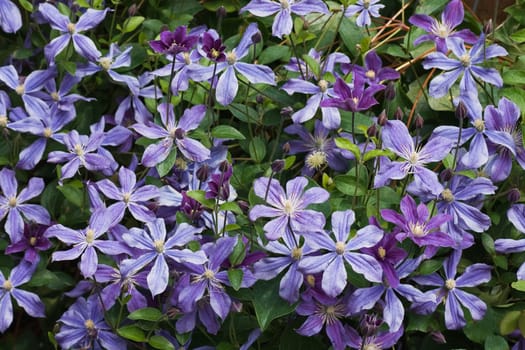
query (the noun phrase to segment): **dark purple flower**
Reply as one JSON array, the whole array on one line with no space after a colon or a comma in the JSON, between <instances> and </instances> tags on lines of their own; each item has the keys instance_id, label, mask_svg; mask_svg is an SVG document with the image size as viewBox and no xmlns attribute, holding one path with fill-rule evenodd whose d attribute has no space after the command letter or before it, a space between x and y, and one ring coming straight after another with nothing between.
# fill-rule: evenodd
<instances>
[{"instance_id":1,"label":"dark purple flower","mask_svg":"<svg viewBox=\"0 0 525 350\"><path fill-rule=\"evenodd\" d=\"M55 251L52 256L52 261L57 261L74 260L81 256L80 266L80 270L85 278L92 277L96 271L98 263L98 257L95 248L105 254L112 256L125 252L125 248L123 247L121 242L99 239L103 234L107 232L114 221L111 212L106 209L99 209L92 214L87 228L83 230L74 230L60 224L52 226L46 230L46 237L54 237L73 247L65 251Z\"/></svg>"},{"instance_id":2,"label":"dark purple flower","mask_svg":"<svg viewBox=\"0 0 525 350\"><path fill-rule=\"evenodd\" d=\"M50 218L49 214L45 208L39 205L33 204L25 204L25 202L41 194L45 185L43 179L35 177L30 179L27 186L18 193L18 185L14 171L4 167L0 172L0 188L2 192L0 196L0 221L7 216L5 224L5 230L9 236L12 243L15 243L22 239L24 231L24 218L35 223L46 225L50 225Z\"/></svg>"},{"instance_id":3,"label":"dark purple flower","mask_svg":"<svg viewBox=\"0 0 525 350\"><path fill-rule=\"evenodd\" d=\"M39 251L44 251L50 248L52 244L44 234L49 225L33 224L24 223L24 235L18 242L10 244L5 250L5 254L11 254L20 252L24 252L24 260L32 264L36 264L40 261Z\"/></svg>"},{"instance_id":4,"label":"dark purple flower","mask_svg":"<svg viewBox=\"0 0 525 350\"><path fill-rule=\"evenodd\" d=\"M451 0L447 5L441 15L441 21L424 14L415 14L409 18L409 22L414 25L425 30L428 34L422 35L414 40L414 45L417 45L425 41L435 41L437 51L446 55L448 50L446 39L454 37L462 39L466 43L471 44L475 43L478 37L468 29L456 31L454 29L458 26L463 23L464 17L464 8L462 0Z\"/></svg>"},{"instance_id":5,"label":"dark purple flower","mask_svg":"<svg viewBox=\"0 0 525 350\"><path fill-rule=\"evenodd\" d=\"M209 60L213 62L222 62L226 60L226 56L224 52L227 47L223 44L221 39L215 31L208 31L202 34L202 44L201 48L204 53Z\"/></svg>"},{"instance_id":6,"label":"dark purple flower","mask_svg":"<svg viewBox=\"0 0 525 350\"><path fill-rule=\"evenodd\" d=\"M155 51L159 53L166 54L175 55L181 52L186 52L190 51L192 47L196 44L199 39L197 35L187 35L187 26L179 26L172 32L168 30L164 31L160 33L160 40L153 40L149 42L150 47Z\"/></svg>"},{"instance_id":7,"label":"dark purple flower","mask_svg":"<svg viewBox=\"0 0 525 350\"><path fill-rule=\"evenodd\" d=\"M322 188L316 187L305 190L308 180L304 177L297 177L287 182L286 189L286 194L282 187L276 179L270 179L262 177L255 180L254 185L254 191L257 196L266 200L271 206L257 204L250 210L249 215L250 220L254 221L261 217L269 217L274 219L265 224L264 228L267 238L271 240L277 239L283 236L288 226L297 234L301 234L305 232L321 230L325 223L324 214L311 210L305 208L312 203L321 203L327 200L329 196L328 192Z\"/></svg>"},{"instance_id":8,"label":"dark purple flower","mask_svg":"<svg viewBox=\"0 0 525 350\"><path fill-rule=\"evenodd\" d=\"M94 294L90 296L87 300L83 298L78 298L74 304L65 312L59 320L60 324L60 331L54 336L60 346L65 349L76 348L88 349L101 347L107 349L125 349L126 345L125 341L113 333L112 329L105 321L104 309L100 301L99 296Z\"/></svg>"},{"instance_id":9,"label":"dark purple flower","mask_svg":"<svg viewBox=\"0 0 525 350\"><path fill-rule=\"evenodd\" d=\"M23 260L21 263L12 269L8 278L6 279L0 270L0 310L2 311L0 317L0 332L4 332L11 324L13 320L13 309L11 297L15 299L18 305L24 309L26 313L33 317L45 317L45 306L41 301L37 294L25 291L18 288L19 286L28 282L31 278L36 267L36 264L31 264Z\"/></svg>"},{"instance_id":10,"label":"dark purple flower","mask_svg":"<svg viewBox=\"0 0 525 350\"><path fill-rule=\"evenodd\" d=\"M383 81L390 80L394 80L399 79L400 75L395 69L388 67L384 67L380 57L375 50L370 50L366 55L364 61L364 66L362 67L358 65L352 65L355 73L363 76L363 77L369 85L380 85L382 89L386 88L382 83Z\"/></svg>"},{"instance_id":11,"label":"dark purple flower","mask_svg":"<svg viewBox=\"0 0 525 350\"><path fill-rule=\"evenodd\" d=\"M270 17L276 13L272 27L272 35L280 38L284 35L289 35L292 31L293 24L291 14L294 13L301 16L306 16L306 15L314 12L328 14L329 12L327 6L320 0L279 0L279 2L267 0L252 0L252 1L242 8L241 7L240 13L247 11L253 15L259 17Z\"/></svg>"},{"instance_id":12,"label":"dark purple flower","mask_svg":"<svg viewBox=\"0 0 525 350\"><path fill-rule=\"evenodd\" d=\"M334 107L354 112L367 110L379 102L374 97L375 93L385 88L380 85L376 85L365 88L365 81L361 75L356 75L352 84L351 85L347 84L344 80L338 77L333 89L336 97L330 98L325 98L320 104L321 107Z\"/></svg>"}]
</instances>

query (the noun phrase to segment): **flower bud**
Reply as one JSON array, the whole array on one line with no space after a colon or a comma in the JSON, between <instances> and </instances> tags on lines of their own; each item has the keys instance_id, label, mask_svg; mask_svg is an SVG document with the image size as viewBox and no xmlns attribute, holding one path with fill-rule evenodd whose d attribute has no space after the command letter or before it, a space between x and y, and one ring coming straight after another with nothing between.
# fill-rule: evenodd
<instances>
[{"instance_id":1,"label":"flower bud","mask_svg":"<svg viewBox=\"0 0 525 350\"><path fill-rule=\"evenodd\" d=\"M455 115L458 119L462 120L466 118L468 113L467 109L465 105L462 101L460 101L457 106L455 111Z\"/></svg>"},{"instance_id":2,"label":"flower bud","mask_svg":"<svg viewBox=\"0 0 525 350\"><path fill-rule=\"evenodd\" d=\"M284 169L285 161L282 159L278 159L274 161L273 161L271 165L271 168L274 173L279 173Z\"/></svg>"},{"instance_id":3,"label":"flower bud","mask_svg":"<svg viewBox=\"0 0 525 350\"><path fill-rule=\"evenodd\" d=\"M224 173L225 172L227 172L229 168L229 162L225 160L219 164L219 170Z\"/></svg>"},{"instance_id":4,"label":"flower bud","mask_svg":"<svg viewBox=\"0 0 525 350\"><path fill-rule=\"evenodd\" d=\"M207 180L210 173L210 169L208 165L206 164L204 164L198 169L196 174L199 181L203 182Z\"/></svg>"},{"instance_id":5,"label":"flower bud","mask_svg":"<svg viewBox=\"0 0 525 350\"><path fill-rule=\"evenodd\" d=\"M445 169L440 173L440 177L441 181L446 182L447 182L452 178L453 174L453 173L452 169Z\"/></svg>"},{"instance_id":6,"label":"flower bud","mask_svg":"<svg viewBox=\"0 0 525 350\"><path fill-rule=\"evenodd\" d=\"M136 15L138 11L138 7L135 3L131 5L128 9L128 16L131 17Z\"/></svg>"},{"instance_id":7,"label":"flower bud","mask_svg":"<svg viewBox=\"0 0 525 350\"><path fill-rule=\"evenodd\" d=\"M249 203L245 201L241 200L238 200L237 203L244 214L248 214L250 207Z\"/></svg>"},{"instance_id":8,"label":"flower bud","mask_svg":"<svg viewBox=\"0 0 525 350\"><path fill-rule=\"evenodd\" d=\"M485 33L487 35L491 34L493 31L493 23L491 18L484 23L483 29L483 33Z\"/></svg>"},{"instance_id":9,"label":"flower bud","mask_svg":"<svg viewBox=\"0 0 525 350\"><path fill-rule=\"evenodd\" d=\"M377 128L376 124L372 124L367 130L367 136L370 137L375 137L377 134Z\"/></svg>"},{"instance_id":10,"label":"flower bud","mask_svg":"<svg viewBox=\"0 0 525 350\"><path fill-rule=\"evenodd\" d=\"M386 87L384 95L386 100L390 100L388 101L394 100L394 99L396 96L395 84L393 82L389 82Z\"/></svg>"},{"instance_id":11,"label":"flower bud","mask_svg":"<svg viewBox=\"0 0 525 350\"><path fill-rule=\"evenodd\" d=\"M394 118L397 120L402 120L404 116L404 115L403 111L399 105L394 113Z\"/></svg>"},{"instance_id":12,"label":"flower bud","mask_svg":"<svg viewBox=\"0 0 525 350\"><path fill-rule=\"evenodd\" d=\"M259 94L256 97L256 101L258 104L262 104L264 101L264 96Z\"/></svg>"},{"instance_id":13,"label":"flower bud","mask_svg":"<svg viewBox=\"0 0 525 350\"><path fill-rule=\"evenodd\" d=\"M286 154L290 152L291 147L289 143L287 141L284 145L283 143L282 149L283 153L284 153Z\"/></svg>"},{"instance_id":14,"label":"flower bud","mask_svg":"<svg viewBox=\"0 0 525 350\"><path fill-rule=\"evenodd\" d=\"M262 38L262 36L260 32L258 30L256 33L252 35L251 39L254 44L256 44L260 42L261 42Z\"/></svg>"},{"instance_id":15,"label":"flower bud","mask_svg":"<svg viewBox=\"0 0 525 350\"><path fill-rule=\"evenodd\" d=\"M224 6L221 5L216 11L216 16L219 18L224 18L227 14L227 12Z\"/></svg>"},{"instance_id":16,"label":"flower bud","mask_svg":"<svg viewBox=\"0 0 525 350\"><path fill-rule=\"evenodd\" d=\"M283 107L280 112L281 116L286 117L290 117L293 112L293 108L290 106L286 106L288 107Z\"/></svg>"},{"instance_id":17,"label":"flower bud","mask_svg":"<svg viewBox=\"0 0 525 350\"><path fill-rule=\"evenodd\" d=\"M383 126L385 125L388 120L388 118L384 109L379 115L377 121L378 125Z\"/></svg>"},{"instance_id":18,"label":"flower bud","mask_svg":"<svg viewBox=\"0 0 525 350\"><path fill-rule=\"evenodd\" d=\"M415 120L415 127L418 129L422 129L424 124L424 120L422 116L418 113Z\"/></svg>"},{"instance_id":19,"label":"flower bud","mask_svg":"<svg viewBox=\"0 0 525 350\"><path fill-rule=\"evenodd\" d=\"M446 339L442 332L434 331L432 333L431 331L431 336L434 341L439 344L446 344Z\"/></svg>"},{"instance_id":20,"label":"flower bud","mask_svg":"<svg viewBox=\"0 0 525 350\"><path fill-rule=\"evenodd\" d=\"M510 203L516 203L520 200L521 196L521 194L518 188L514 188L510 189L507 195L507 197Z\"/></svg>"}]
</instances>

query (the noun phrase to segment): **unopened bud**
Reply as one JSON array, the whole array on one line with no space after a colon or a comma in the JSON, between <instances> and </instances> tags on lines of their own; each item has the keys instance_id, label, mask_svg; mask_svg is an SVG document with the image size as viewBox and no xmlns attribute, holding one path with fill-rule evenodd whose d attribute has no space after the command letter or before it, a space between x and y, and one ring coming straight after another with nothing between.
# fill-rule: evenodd
<instances>
[{"instance_id":1,"label":"unopened bud","mask_svg":"<svg viewBox=\"0 0 525 350\"><path fill-rule=\"evenodd\" d=\"M377 134L377 128L376 124L372 124L367 130L367 136L370 137L375 137Z\"/></svg>"},{"instance_id":2,"label":"unopened bud","mask_svg":"<svg viewBox=\"0 0 525 350\"><path fill-rule=\"evenodd\" d=\"M286 154L290 152L291 147L289 143L287 141L284 145L283 143L282 149L283 153L284 153Z\"/></svg>"},{"instance_id":3,"label":"unopened bud","mask_svg":"<svg viewBox=\"0 0 525 350\"><path fill-rule=\"evenodd\" d=\"M442 332L434 331L432 333L431 331L431 336L436 343L441 344L446 344L446 339Z\"/></svg>"},{"instance_id":4,"label":"unopened bud","mask_svg":"<svg viewBox=\"0 0 525 350\"><path fill-rule=\"evenodd\" d=\"M521 194L518 188L513 188L509 190L507 197L510 203L517 203L520 199L521 198Z\"/></svg>"},{"instance_id":5,"label":"unopened bud","mask_svg":"<svg viewBox=\"0 0 525 350\"><path fill-rule=\"evenodd\" d=\"M225 7L221 5L217 10L216 12L216 16L219 18L224 18L227 14L226 8Z\"/></svg>"},{"instance_id":6,"label":"unopened bud","mask_svg":"<svg viewBox=\"0 0 525 350\"><path fill-rule=\"evenodd\" d=\"M262 104L264 101L264 96L259 94L256 97L256 101L258 104Z\"/></svg>"},{"instance_id":7,"label":"unopened bud","mask_svg":"<svg viewBox=\"0 0 525 350\"><path fill-rule=\"evenodd\" d=\"M250 206L248 202L242 200L238 200L237 203L239 206L239 207L243 212L243 213L247 214L250 208Z\"/></svg>"},{"instance_id":8,"label":"unopened bud","mask_svg":"<svg viewBox=\"0 0 525 350\"><path fill-rule=\"evenodd\" d=\"M128 16L130 16L131 17L136 15L138 11L138 8L136 4L132 4L128 9Z\"/></svg>"},{"instance_id":9,"label":"unopened bud","mask_svg":"<svg viewBox=\"0 0 525 350\"><path fill-rule=\"evenodd\" d=\"M390 100L388 101L394 100L394 99L396 96L395 84L393 82L389 82L386 87L384 95L386 100Z\"/></svg>"},{"instance_id":10,"label":"unopened bud","mask_svg":"<svg viewBox=\"0 0 525 350\"><path fill-rule=\"evenodd\" d=\"M219 170L224 173L224 172L228 171L229 165L228 161L225 160L219 164Z\"/></svg>"},{"instance_id":11,"label":"unopened bud","mask_svg":"<svg viewBox=\"0 0 525 350\"><path fill-rule=\"evenodd\" d=\"M394 113L394 118L397 120L402 120L404 116L404 114L401 108L401 107L398 106L395 112Z\"/></svg>"},{"instance_id":12,"label":"unopened bud","mask_svg":"<svg viewBox=\"0 0 525 350\"><path fill-rule=\"evenodd\" d=\"M445 169L440 173L440 177L441 181L446 182L447 182L452 178L453 174L453 173L452 169Z\"/></svg>"},{"instance_id":13,"label":"unopened bud","mask_svg":"<svg viewBox=\"0 0 525 350\"><path fill-rule=\"evenodd\" d=\"M455 111L455 115L458 119L462 120L466 118L468 113L467 109L465 105L462 101L460 101L457 106Z\"/></svg>"},{"instance_id":14,"label":"unopened bud","mask_svg":"<svg viewBox=\"0 0 525 350\"><path fill-rule=\"evenodd\" d=\"M418 113L415 120L415 127L418 129L422 129L424 124L424 120L422 116Z\"/></svg>"},{"instance_id":15,"label":"unopened bud","mask_svg":"<svg viewBox=\"0 0 525 350\"><path fill-rule=\"evenodd\" d=\"M279 173L283 170L285 165L285 161L282 159L278 159L274 161L273 161L271 165L271 168L274 173Z\"/></svg>"},{"instance_id":16,"label":"unopened bud","mask_svg":"<svg viewBox=\"0 0 525 350\"><path fill-rule=\"evenodd\" d=\"M208 165L206 164L204 164L198 169L196 174L199 181L203 182L207 180L210 172L210 169Z\"/></svg>"},{"instance_id":17,"label":"unopened bud","mask_svg":"<svg viewBox=\"0 0 525 350\"><path fill-rule=\"evenodd\" d=\"M493 31L493 24L492 19L490 19L486 21L483 27L483 32L487 35L491 34Z\"/></svg>"},{"instance_id":18,"label":"unopened bud","mask_svg":"<svg viewBox=\"0 0 525 350\"><path fill-rule=\"evenodd\" d=\"M160 31L161 33L165 31L169 31L170 30L168 26L169 25L163 24L160 29Z\"/></svg>"},{"instance_id":19,"label":"unopened bud","mask_svg":"<svg viewBox=\"0 0 525 350\"><path fill-rule=\"evenodd\" d=\"M384 109L379 115L377 121L378 125L383 126L385 125L388 120L388 118Z\"/></svg>"},{"instance_id":20,"label":"unopened bud","mask_svg":"<svg viewBox=\"0 0 525 350\"><path fill-rule=\"evenodd\" d=\"M283 107L280 112L281 116L286 117L290 117L293 112L293 108L290 106L286 106L288 107Z\"/></svg>"},{"instance_id":21,"label":"unopened bud","mask_svg":"<svg viewBox=\"0 0 525 350\"><path fill-rule=\"evenodd\" d=\"M260 32L258 30L256 33L252 35L251 39L254 44L256 44L260 42L261 42L262 38L262 36Z\"/></svg>"}]
</instances>

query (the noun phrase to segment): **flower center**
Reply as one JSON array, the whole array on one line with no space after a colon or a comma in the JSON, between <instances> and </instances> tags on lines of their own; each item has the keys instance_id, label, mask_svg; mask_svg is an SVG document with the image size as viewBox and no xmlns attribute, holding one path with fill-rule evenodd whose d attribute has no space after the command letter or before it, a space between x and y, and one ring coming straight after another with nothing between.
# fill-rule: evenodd
<instances>
[{"instance_id":1,"label":"flower center","mask_svg":"<svg viewBox=\"0 0 525 350\"><path fill-rule=\"evenodd\" d=\"M337 242L335 246L337 255L338 254L341 255L345 252L345 248L346 244L344 242L340 241L338 242Z\"/></svg>"},{"instance_id":2,"label":"flower center","mask_svg":"<svg viewBox=\"0 0 525 350\"><path fill-rule=\"evenodd\" d=\"M235 52L228 52L226 55L226 57L228 64L232 65L236 62L237 58Z\"/></svg>"},{"instance_id":3,"label":"flower center","mask_svg":"<svg viewBox=\"0 0 525 350\"><path fill-rule=\"evenodd\" d=\"M85 326L88 334L91 337L96 337L97 333L96 327L94 321L91 319L87 319L84 323Z\"/></svg>"},{"instance_id":4,"label":"flower center","mask_svg":"<svg viewBox=\"0 0 525 350\"><path fill-rule=\"evenodd\" d=\"M52 92L50 95L53 100L56 101L56 102L60 100L60 96L59 96L58 92Z\"/></svg>"},{"instance_id":5,"label":"flower center","mask_svg":"<svg viewBox=\"0 0 525 350\"><path fill-rule=\"evenodd\" d=\"M363 8L366 9L368 9L370 5L370 0L363 0L362 5L363 3Z\"/></svg>"},{"instance_id":6,"label":"flower center","mask_svg":"<svg viewBox=\"0 0 525 350\"><path fill-rule=\"evenodd\" d=\"M375 71L371 70L368 70L365 74L365 75L368 79L373 80L375 79L376 75Z\"/></svg>"},{"instance_id":7,"label":"flower center","mask_svg":"<svg viewBox=\"0 0 525 350\"><path fill-rule=\"evenodd\" d=\"M485 129L485 124L483 120L481 119L476 119L473 123L474 126L478 132L483 132Z\"/></svg>"},{"instance_id":8,"label":"flower center","mask_svg":"<svg viewBox=\"0 0 525 350\"><path fill-rule=\"evenodd\" d=\"M186 65L190 65L191 64L191 60L189 52L183 52L183 58Z\"/></svg>"},{"instance_id":9,"label":"flower center","mask_svg":"<svg viewBox=\"0 0 525 350\"><path fill-rule=\"evenodd\" d=\"M280 0L280 2L282 9L288 9L290 5L289 4L288 0Z\"/></svg>"},{"instance_id":10,"label":"flower center","mask_svg":"<svg viewBox=\"0 0 525 350\"><path fill-rule=\"evenodd\" d=\"M19 95L20 95L24 94L25 90L25 86L22 84L20 85L19 85L15 88L15 92Z\"/></svg>"},{"instance_id":11,"label":"flower center","mask_svg":"<svg viewBox=\"0 0 525 350\"><path fill-rule=\"evenodd\" d=\"M318 82L318 86L323 94L328 88L328 82L325 80L323 79Z\"/></svg>"},{"instance_id":12,"label":"flower center","mask_svg":"<svg viewBox=\"0 0 525 350\"><path fill-rule=\"evenodd\" d=\"M446 202L450 202L454 201L454 196L451 190L449 189L445 189L441 194L441 196Z\"/></svg>"},{"instance_id":13,"label":"flower center","mask_svg":"<svg viewBox=\"0 0 525 350\"><path fill-rule=\"evenodd\" d=\"M419 157L419 154L417 152L414 151L410 154L409 158L409 162L413 165L417 165Z\"/></svg>"},{"instance_id":14,"label":"flower center","mask_svg":"<svg viewBox=\"0 0 525 350\"><path fill-rule=\"evenodd\" d=\"M445 287L449 290L451 290L455 288L456 286L456 281L453 279L447 279L445 282Z\"/></svg>"},{"instance_id":15,"label":"flower center","mask_svg":"<svg viewBox=\"0 0 525 350\"><path fill-rule=\"evenodd\" d=\"M463 54L459 59L463 66L467 67L470 66L471 60L471 58L469 54Z\"/></svg>"},{"instance_id":16,"label":"flower center","mask_svg":"<svg viewBox=\"0 0 525 350\"><path fill-rule=\"evenodd\" d=\"M36 237L32 237L29 239L29 243L31 246L35 246L37 242L37 238Z\"/></svg>"},{"instance_id":17,"label":"flower center","mask_svg":"<svg viewBox=\"0 0 525 350\"><path fill-rule=\"evenodd\" d=\"M6 115L0 115L0 127L5 128L7 125L8 119Z\"/></svg>"},{"instance_id":18,"label":"flower center","mask_svg":"<svg viewBox=\"0 0 525 350\"><path fill-rule=\"evenodd\" d=\"M128 204L130 200L131 194L129 193L124 193L123 195L123 199L124 203Z\"/></svg>"},{"instance_id":19,"label":"flower center","mask_svg":"<svg viewBox=\"0 0 525 350\"><path fill-rule=\"evenodd\" d=\"M113 62L113 61L111 58L107 57L103 57L99 59L99 63L102 68L107 71L110 69Z\"/></svg>"},{"instance_id":20,"label":"flower center","mask_svg":"<svg viewBox=\"0 0 525 350\"><path fill-rule=\"evenodd\" d=\"M70 34L73 34L75 31L75 24L73 23L68 23L67 25L67 29Z\"/></svg>"},{"instance_id":21,"label":"flower center","mask_svg":"<svg viewBox=\"0 0 525 350\"><path fill-rule=\"evenodd\" d=\"M43 131L43 136L47 138L51 137L52 133L53 133L51 129L52 128L46 127Z\"/></svg>"},{"instance_id":22,"label":"flower center","mask_svg":"<svg viewBox=\"0 0 525 350\"><path fill-rule=\"evenodd\" d=\"M216 49L214 48L213 47L210 51L212 58L216 59L217 58L220 56L220 52Z\"/></svg>"},{"instance_id":23,"label":"flower center","mask_svg":"<svg viewBox=\"0 0 525 350\"><path fill-rule=\"evenodd\" d=\"M12 208L16 207L17 203L17 198L14 196L13 196L9 198L8 202L8 206Z\"/></svg>"},{"instance_id":24,"label":"flower center","mask_svg":"<svg viewBox=\"0 0 525 350\"><path fill-rule=\"evenodd\" d=\"M310 274L305 277L306 282L309 286L314 287L315 285L315 276Z\"/></svg>"},{"instance_id":25,"label":"flower center","mask_svg":"<svg viewBox=\"0 0 525 350\"><path fill-rule=\"evenodd\" d=\"M84 155L84 150L82 146L83 145L77 144L75 144L74 149L74 153L78 155L79 157L83 157Z\"/></svg>"},{"instance_id":26,"label":"flower center","mask_svg":"<svg viewBox=\"0 0 525 350\"><path fill-rule=\"evenodd\" d=\"M5 280L2 286L3 288L4 289L9 292L13 289L13 286L10 280L8 279L6 280Z\"/></svg>"},{"instance_id":27,"label":"flower center","mask_svg":"<svg viewBox=\"0 0 525 350\"><path fill-rule=\"evenodd\" d=\"M327 156L325 152L321 151L315 151L310 154L306 157L305 162L309 168L314 169L318 169L322 167L327 161Z\"/></svg>"},{"instance_id":28,"label":"flower center","mask_svg":"<svg viewBox=\"0 0 525 350\"><path fill-rule=\"evenodd\" d=\"M95 233L93 229L89 228L86 231L86 242L89 244L91 244L94 240Z\"/></svg>"},{"instance_id":29,"label":"flower center","mask_svg":"<svg viewBox=\"0 0 525 350\"><path fill-rule=\"evenodd\" d=\"M386 256L386 249L384 247L380 246L377 250L377 253L380 258L384 260Z\"/></svg>"},{"instance_id":30,"label":"flower center","mask_svg":"<svg viewBox=\"0 0 525 350\"><path fill-rule=\"evenodd\" d=\"M365 350L381 350L381 347L379 346L375 343L371 343L364 345L362 349Z\"/></svg>"},{"instance_id":31,"label":"flower center","mask_svg":"<svg viewBox=\"0 0 525 350\"><path fill-rule=\"evenodd\" d=\"M434 34L439 37L442 38L446 38L448 37L450 33L450 29L449 28L446 24L438 22L435 29L434 30Z\"/></svg>"},{"instance_id":32,"label":"flower center","mask_svg":"<svg viewBox=\"0 0 525 350\"><path fill-rule=\"evenodd\" d=\"M426 235L427 233L426 229L426 225L421 223L411 223L410 222L409 227L413 235L417 237L421 237Z\"/></svg>"},{"instance_id":33,"label":"flower center","mask_svg":"<svg viewBox=\"0 0 525 350\"><path fill-rule=\"evenodd\" d=\"M290 216L294 213L295 209L293 204L289 199L285 199L283 203L283 210L286 215Z\"/></svg>"},{"instance_id":34,"label":"flower center","mask_svg":"<svg viewBox=\"0 0 525 350\"><path fill-rule=\"evenodd\" d=\"M295 260L299 260L302 256L302 249L301 247L297 247L292 250L291 257Z\"/></svg>"},{"instance_id":35,"label":"flower center","mask_svg":"<svg viewBox=\"0 0 525 350\"><path fill-rule=\"evenodd\" d=\"M353 97L352 99L352 103L353 102L355 106L357 106L359 102L359 98L357 97Z\"/></svg>"},{"instance_id":36,"label":"flower center","mask_svg":"<svg viewBox=\"0 0 525 350\"><path fill-rule=\"evenodd\" d=\"M213 279L215 274L214 273L213 271L209 269L205 269L204 273L203 274L204 278L209 279Z\"/></svg>"},{"instance_id":37,"label":"flower center","mask_svg":"<svg viewBox=\"0 0 525 350\"><path fill-rule=\"evenodd\" d=\"M164 252L164 241L160 240L156 240L155 239L154 244L155 249L159 254Z\"/></svg>"}]
</instances>

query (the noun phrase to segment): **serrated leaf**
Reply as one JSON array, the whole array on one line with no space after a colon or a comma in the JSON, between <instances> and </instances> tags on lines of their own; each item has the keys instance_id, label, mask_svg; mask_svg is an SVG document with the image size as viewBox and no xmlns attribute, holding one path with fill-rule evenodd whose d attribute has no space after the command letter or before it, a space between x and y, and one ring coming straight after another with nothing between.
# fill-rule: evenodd
<instances>
[{"instance_id":1,"label":"serrated leaf","mask_svg":"<svg viewBox=\"0 0 525 350\"><path fill-rule=\"evenodd\" d=\"M144 21L146 17L138 16L133 16L126 19L123 25L122 32L123 33L128 33L133 31L139 27Z\"/></svg>"},{"instance_id":2,"label":"serrated leaf","mask_svg":"<svg viewBox=\"0 0 525 350\"><path fill-rule=\"evenodd\" d=\"M154 308L146 307L148 308L144 308L137 310L134 311L128 315L128 318L132 320L140 320L151 321L155 322L162 318L164 316L163 315L158 309Z\"/></svg>"},{"instance_id":3,"label":"serrated leaf","mask_svg":"<svg viewBox=\"0 0 525 350\"><path fill-rule=\"evenodd\" d=\"M128 325L117 329L117 333L122 337L129 340L137 342L145 342L147 339L145 333L142 329L135 325Z\"/></svg>"},{"instance_id":4,"label":"serrated leaf","mask_svg":"<svg viewBox=\"0 0 525 350\"><path fill-rule=\"evenodd\" d=\"M230 282L232 288L236 291L240 289L243 277L243 271L240 269L229 269L228 272L228 278Z\"/></svg>"},{"instance_id":5,"label":"serrated leaf","mask_svg":"<svg viewBox=\"0 0 525 350\"><path fill-rule=\"evenodd\" d=\"M175 350L174 346L169 340L162 336L158 335L154 335L148 340L148 344L152 346L153 348L161 350Z\"/></svg>"},{"instance_id":6,"label":"serrated leaf","mask_svg":"<svg viewBox=\"0 0 525 350\"><path fill-rule=\"evenodd\" d=\"M502 335L506 335L511 333L518 328L518 321L522 313L523 312L519 311L516 310L514 311L507 312L500 322L500 332Z\"/></svg>"},{"instance_id":7,"label":"serrated leaf","mask_svg":"<svg viewBox=\"0 0 525 350\"><path fill-rule=\"evenodd\" d=\"M258 281L253 287L252 300L255 310L257 320L262 331L266 330L272 320L292 313L295 309L295 304L290 305L287 301L283 300L279 295L279 284L280 282L277 278L270 281Z\"/></svg>"},{"instance_id":8,"label":"serrated leaf","mask_svg":"<svg viewBox=\"0 0 525 350\"><path fill-rule=\"evenodd\" d=\"M213 137L221 139L229 139L244 140L245 136L240 132L236 129L230 126L226 125L218 125L212 129L211 134Z\"/></svg>"},{"instance_id":9,"label":"serrated leaf","mask_svg":"<svg viewBox=\"0 0 525 350\"><path fill-rule=\"evenodd\" d=\"M360 161L361 157L361 152L358 146L353 143L349 140L345 138L339 137L340 138L335 138L336 147L346 150L350 151L355 156L357 161Z\"/></svg>"}]
</instances>

